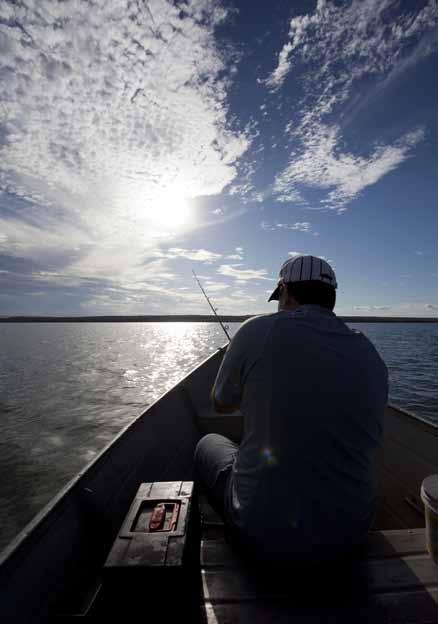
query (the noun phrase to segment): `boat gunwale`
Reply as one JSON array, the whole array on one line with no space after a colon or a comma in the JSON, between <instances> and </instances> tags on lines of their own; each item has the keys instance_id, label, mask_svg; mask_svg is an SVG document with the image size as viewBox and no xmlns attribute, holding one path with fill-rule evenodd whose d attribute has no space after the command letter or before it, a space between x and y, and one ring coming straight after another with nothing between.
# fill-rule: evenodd
<instances>
[{"instance_id":1,"label":"boat gunwale","mask_svg":"<svg viewBox=\"0 0 438 624\"><path fill-rule=\"evenodd\" d=\"M217 356L218 352L223 352L224 346L216 348L214 352L209 355L196 365L172 387L164 392L154 401L128 424L120 430L112 440L70 480L43 507L24 527L8 545L4 549L0 551L0 572L3 573L3 567L8 561L33 535L45 518L63 503L67 502L68 494L83 480L92 473L96 467L130 429L138 425L140 420L144 417L161 401L168 395L176 390L177 386L182 386L186 381L210 360Z\"/></svg>"},{"instance_id":2,"label":"boat gunwale","mask_svg":"<svg viewBox=\"0 0 438 624\"><path fill-rule=\"evenodd\" d=\"M394 410L404 416L408 416L416 426L421 426L421 428L427 428L429 433L434 436L438 436L438 423L435 423L421 416L417 415L410 411L396 404L388 402L386 407Z\"/></svg>"}]
</instances>

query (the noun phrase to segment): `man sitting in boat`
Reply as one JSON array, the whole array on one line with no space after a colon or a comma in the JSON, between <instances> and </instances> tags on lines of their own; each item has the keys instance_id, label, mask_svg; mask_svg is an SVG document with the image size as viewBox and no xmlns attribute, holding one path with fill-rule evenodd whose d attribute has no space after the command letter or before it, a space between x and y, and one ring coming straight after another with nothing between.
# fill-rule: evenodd
<instances>
[{"instance_id":1,"label":"man sitting in boat","mask_svg":"<svg viewBox=\"0 0 438 624\"><path fill-rule=\"evenodd\" d=\"M384 413L388 395L387 367L368 338L359 331L350 328L334 314L337 284L334 271L326 261L310 255L301 255L287 260L281 267L278 284L268 301L278 300L278 312L252 318L242 324L232 339L219 370L212 392L215 409L221 413L241 412L244 420L243 438L239 446L220 434L208 434L199 441L195 455L196 471L213 507L222 515L232 537L250 553L266 561L281 563L328 560L348 554L362 539L372 524L376 501L376 455L381 442Z\"/></svg>"}]
</instances>

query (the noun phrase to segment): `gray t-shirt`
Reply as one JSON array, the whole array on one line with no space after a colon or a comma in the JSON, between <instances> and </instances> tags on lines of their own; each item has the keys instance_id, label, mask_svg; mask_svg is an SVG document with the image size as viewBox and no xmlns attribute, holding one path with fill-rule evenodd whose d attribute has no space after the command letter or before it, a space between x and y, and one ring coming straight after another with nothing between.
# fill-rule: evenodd
<instances>
[{"instance_id":1,"label":"gray t-shirt","mask_svg":"<svg viewBox=\"0 0 438 624\"><path fill-rule=\"evenodd\" d=\"M376 496L376 452L381 442L384 413L388 395L387 367L370 341L360 332L350 328L332 312L318 305L305 304L292 311L283 311L250 319L241 326L231 341L215 381L214 396L222 403L240 406L244 421L244 432L229 482L227 510L232 524L242 530L253 546L270 550L275 557L289 557L288 549L307 557L310 552L322 558L336 554L354 544L368 529L374 515Z\"/></svg>"}]
</instances>

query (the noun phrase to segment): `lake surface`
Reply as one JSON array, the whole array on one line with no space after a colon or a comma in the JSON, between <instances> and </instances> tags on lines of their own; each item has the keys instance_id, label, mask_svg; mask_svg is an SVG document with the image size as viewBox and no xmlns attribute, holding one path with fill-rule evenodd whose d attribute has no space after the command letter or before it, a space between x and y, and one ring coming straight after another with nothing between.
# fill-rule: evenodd
<instances>
[{"instance_id":1,"label":"lake surface","mask_svg":"<svg viewBox=\"0 0 438 624\"><path fill-rule=\"evenodd\" d=\"M125 426L163 393L175 384L200 362L226 342L223 332L216 323L0 323L0 497L0 548L8 543L43 506ZM438 324L355 323L350 326L361 331L370 338L387 364L390 374L390 402L438 424ZM230 324L230 329L233 334L239 324Z\"/></svg>"}]
</instances>

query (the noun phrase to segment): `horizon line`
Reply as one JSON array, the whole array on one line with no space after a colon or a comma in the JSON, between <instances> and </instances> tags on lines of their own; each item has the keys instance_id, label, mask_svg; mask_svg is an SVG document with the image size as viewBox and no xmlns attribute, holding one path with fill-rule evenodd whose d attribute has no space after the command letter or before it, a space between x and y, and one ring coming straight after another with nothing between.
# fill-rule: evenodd
<instances>
[{"instance_id":1,"label":"horizon line","mask_svg":"<svg viewBox=\"0 0 438 624\"><path fill-rule=\"evenodd\" d=\"M254 317L271 313L263 313L261 314L237 315L189 314L155 314L107 315L4 315L0 316L0 323L15 322L188 322L192 321L203 322L217 322L218 320L228 322L241 322ZM405 317L389 316L340 315L337 317L346 322L438 322L438 317L430 317L424 316L420 317L412 316Z\"/></svg>"}]
</instances>

